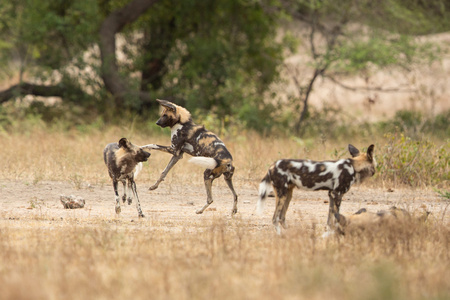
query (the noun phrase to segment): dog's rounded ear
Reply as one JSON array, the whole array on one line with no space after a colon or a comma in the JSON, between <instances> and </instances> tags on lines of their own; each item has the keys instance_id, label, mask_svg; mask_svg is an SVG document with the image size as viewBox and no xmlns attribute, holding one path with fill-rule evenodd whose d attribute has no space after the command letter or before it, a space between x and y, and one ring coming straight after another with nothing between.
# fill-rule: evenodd
<instances>
[{"instance_id":1,"label":"dog's rounded ear","mask_svg":"<svg viewBox=\"0 0 450 300\"><path fill-rule=\"evenodd\" d=\"M373 159L374 146L373 144L369 146L367 152L367 156L370 161L374 160Z\"/></svg>"},{"instance_id":2,"label":"dog's rounded ear","mask_svg":"<svg viewBox=\"0 0 450 300\"><path fill-rule=\"evenodd\" d=\"M128 140L125 138L121 138L118 143L119 145L119 147L124 148L128 148Z\"/></svg>"},{"instance_id":3,"label":"dog's rounded ear","mask_svg":"<svg viewBox=\"0 0 450 300\"><path fill-rule=\"evenodd\" d=\"M176 106L172 103L166 100L156 99L156 101L158 101L160 105L168 109L168 110L175 111L176 111Z\"/></svg>"},{"instance_id":4,"label":"dog's rounded ear","mask_svg":"<svg viewBox=\"0 0 450 300\"><path fill-rule=\"evenodd\" d=\"M355 157L358 156L360 152L357 148L350 144L348 145L348 149L350 153L353 156L351 157Z\"/></svg>"},{"instance_id":5,"label":"dog's rounded ear","mask_svg":"<svg viewBox=\"0 0 450 300\"><path fill-rule=\"evenodd\" d=\"M354 215L366 213L367 211L367 209L365 208L361 208L361 209L354 213Z\"/></svg>"},{"instance_id":6,"label":"dog's rounded ear","mask_svg":"<svg viewBox=\"0 0 450 300\"><path fill-rule=\"evenodd\" d=\"M335 218L338 224L344 227L345 226L347 225L347 221L344 215L338 214L340 213L335 213Z\"/></svg>"}]
</instances>

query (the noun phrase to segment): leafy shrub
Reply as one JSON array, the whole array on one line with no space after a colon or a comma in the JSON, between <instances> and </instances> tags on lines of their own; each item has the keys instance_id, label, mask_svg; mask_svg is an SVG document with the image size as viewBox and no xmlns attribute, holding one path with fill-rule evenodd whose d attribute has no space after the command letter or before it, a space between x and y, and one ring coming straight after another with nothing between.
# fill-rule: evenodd
<instances>
[{"instance_id":1,"label":"leafy shrub","mask_svg":"<svg viewBox=\"0 0 450 300\"><path fill-rule=\"evenodd\" d=\"M389 131L399 131L403 133L407 136L418 138L424 134L430 134L437 137L446 137L450 136L450 110L437 115L433 117L425 117L420 111L401 110L396 112L395 116L390 120L378 123L379 130L384 132Z\"/></svg>"},{"instance_id":2,"label":"leafy shrub","mask_svg":"<svg viewBox=\"0 0 450 300\"><path fill-rule=\"evenodd\" d=\"M433 143L427 140L414 140L402 134L386 134L387 143L381 152L377 157L379 175L383 181L392 181L396 184L405 184L415 187L431 185L442 185L450 180L449 166L450 160L450 154L448 150L450 147L450 139L441 146L437 146Z\"/></svg>"}]
</instances>

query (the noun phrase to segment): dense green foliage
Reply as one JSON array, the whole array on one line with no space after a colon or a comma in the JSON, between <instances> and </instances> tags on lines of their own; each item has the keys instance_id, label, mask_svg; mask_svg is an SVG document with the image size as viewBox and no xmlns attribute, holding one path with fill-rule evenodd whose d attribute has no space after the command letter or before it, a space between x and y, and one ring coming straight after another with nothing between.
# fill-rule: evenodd
<instances>
[{"instance_id":1,"label":"dense green foliage","mask_svg":"<svg viewBox=\"0 0 450 300\"><path fill-rule=\"evenodd\" d=\"M44 116L47 121L69 117L64 110L71 109L70 117L80 122L101 118L116 121L117 116L157 114L155 101L144 100L139 93L145 93L150 99L161 98L172 100L184 105L200 118L206 119L205 112L221 126L233 125L263 132L279 127L300 128L300 122L290 123L286 119L298 120L301 110L304 126L296 132L302 134L315 128L305 128L322 112L306 111L307 99L318 76L333 77L349 74L367 74L368 67L385 68L395 66L403 68L438 57L439 49L428 44L417 44L412 37L417 35L444 31L450 29L449 10L444 0L398 0L366 1L301 0L293 1L271 0L250 1L234 0L193 0L183 1L165 0L157 1L136 20L121 28L116 41L120 75L131 91L121 100L106 87L102 77L99 45L101 24L114 12L135 1L117 0L88 1L22 0L12 1L0 0L0 80L18 82L32 81L37 84L56 85L61 91L57 96L62 98L63 104L53 107L53 112L47 112L50 108L37 104L29 109ZM326 40L325 44L310 44L312 62L304 66L312 75L306 75L299 84L299 96L291 98L291 105L281 111L277 104L277 95L270 89L271 84L278 81L284 56L298 50L297 45L309 43L308 37L294 37L287 28L294 21L300 21L298 29L310 31L310 37ZM13 95L21 97L28 92L18 89Z\"/></svg>"}]
</instances>

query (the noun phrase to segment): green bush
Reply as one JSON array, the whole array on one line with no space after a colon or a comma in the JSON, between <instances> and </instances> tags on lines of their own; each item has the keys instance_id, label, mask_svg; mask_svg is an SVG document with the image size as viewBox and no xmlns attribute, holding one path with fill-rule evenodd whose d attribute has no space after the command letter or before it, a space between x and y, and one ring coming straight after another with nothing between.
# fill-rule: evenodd
<instances>
[{"instance_id":1,"label":"green bush","mask_svg":"<svg viewBox=\"0 0 450 300\"><path fill-rule=\"evenodd\" d=\"M395 116L392 119L378 123L377 127L383 132L395 132L399 131L410 137L418 138L423 135L428 134L440 138L450 137L450 110L446 111L433 117L426 118L420 111L401 110L396 112Z\"/></svg>"},{"instance_id":2,"label":"green bush","mask_svg":"<svg viewBox=\"0 0 450 300\"><path fill-rule=\"evenodd\" d=\"M450 177L449 169L450 157L450 140L447 140L442 146L438 146L427 140L414 140L402 134L386 134L387 143L382 150L380 155L377 155L379 175L383 181L390 181L396 184L404 184L415 187L432 186L442 186L449 183Z\"/></svg>"}]
</instances>

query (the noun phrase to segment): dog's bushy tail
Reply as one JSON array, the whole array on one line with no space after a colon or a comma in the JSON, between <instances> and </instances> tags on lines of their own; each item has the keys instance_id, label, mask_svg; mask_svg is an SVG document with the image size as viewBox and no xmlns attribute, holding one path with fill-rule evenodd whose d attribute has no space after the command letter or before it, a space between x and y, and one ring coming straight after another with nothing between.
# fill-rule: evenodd
<instances>
[{"instance_id":1,"label":"dog's bushy tail","mask_svg":"<svg viewBox=\"0 0 450 300\"><path fill-rule=\"evenodd\" d=\"M211 169L211 170L217 167L218 163L217 162L214 158L208 157L204 157L198 156L200 157L191 157L193 158L189 159L189 162L200 166L205 168L206 169Z\"/></svg>"},{"instance_id":2,"label":"dog's bushy tail","mask_svg":"<svg viewBox=\"0 0 450 300\"><path fill-rule=\"evenodd\" d=\"M263 213L265 201L267 197L269 192L273 189L271 184L270 173L269 171L260 183L259 188L259 199L257 203L257 211L258 215Z\"/></svg>"}]
</instances>

